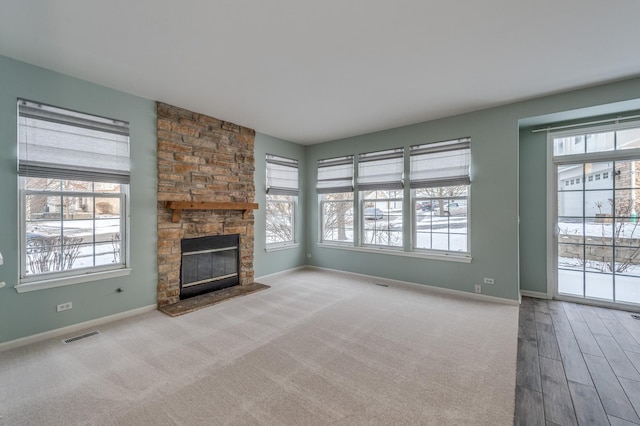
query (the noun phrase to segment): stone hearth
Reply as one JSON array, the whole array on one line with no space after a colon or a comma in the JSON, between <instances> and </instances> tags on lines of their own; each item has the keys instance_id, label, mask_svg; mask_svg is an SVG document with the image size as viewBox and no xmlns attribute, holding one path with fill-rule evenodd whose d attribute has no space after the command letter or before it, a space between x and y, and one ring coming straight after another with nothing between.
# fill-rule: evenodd
<instances>
[{"instance_id":1,"label":"stone hearth","mask_svg":"<svg viewBox=\"0 0 640 426\"><path fill-rule=\"evenodd\" d=\"M158 307L179 302L180 283L181 242L183 238L236 234L240 234L240 285L253 284L254 216L251 210L183 210L177 222L172 222L173 211L165 207L165 202L176 201L202 203L253 203L255 195L254 174L254 147L255 131L227 122L158 102L157 109L158 204Z\"/></svg>"}]
</instances>

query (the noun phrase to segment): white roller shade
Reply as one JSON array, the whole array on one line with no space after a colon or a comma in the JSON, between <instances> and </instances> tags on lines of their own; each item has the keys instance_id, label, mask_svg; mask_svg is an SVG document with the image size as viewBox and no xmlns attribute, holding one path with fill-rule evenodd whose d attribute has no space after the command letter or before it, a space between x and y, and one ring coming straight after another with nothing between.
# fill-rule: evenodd
<instances>
[{"instance_id":1,"label":"white roller shade","mask_svg":"<svg viewBox=\"0 0 640 426\"><path fill-rule=\"evenodd\" d=\"M318 160L317 179L317 191L319 194L326 193L332 193L353 192L353 179L354 171L353 156L346 156L344 157Z\"/></svg>"},{"instance_id":2,"label":"white roller shade","mask_svg":"<svg viewBox=\"0 0 640 426\"><path fill-rule=\"evenodd\" d=\"M19 123L18 152L18 171L21 176L129 183L129 123L100 117L19 99L18 104Z\"/></svg>"},{"instance_id":3,"label":"white roller shade","mask_svg":"<svg viewBox=\"0 0 640 426\"><path fill-rule=\"evenodd\" d=\"M266 161L267 187L267 194L274 195L299 195L298 170L298 161L294 159L290 159L273 155L267 154Z\"/></svg>"},{"instance_id":4,"label":"white roller shade","mask_svg":"<svg viewBox=\"0 0 640 426\"><path fill-rule=\"evenodd\" d=\"M462 138L454 140L418 145L410 147L410 188L423 188L464 185L470 184L470 138Z\"/></svg>"},{"instance_id":5,"label":"white roller shade","mask_svg":"<svg viewBox=\"0 0 640 426\"><path fill-rule=\"evenodd\" d=\"M380 190L403 189L403 183L404 163L403 148L388 150L369 153L359 154L358 159L358 176L357 181L359 190Z\"/></svg>"}]
</instances>

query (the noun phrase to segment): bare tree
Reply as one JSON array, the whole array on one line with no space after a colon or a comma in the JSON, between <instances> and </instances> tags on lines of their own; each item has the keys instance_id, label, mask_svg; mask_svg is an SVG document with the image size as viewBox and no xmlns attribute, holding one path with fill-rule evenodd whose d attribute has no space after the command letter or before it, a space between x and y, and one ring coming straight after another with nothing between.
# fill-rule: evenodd
<instances>
[{"instance_id":1,"label":"bare tree","mask_svg":"<svg viewBox=\"0 0 640 426\"><path fill-rule=\"evenodd\" d=\"M28 272L34 274L72 269L80 251L80 246L83 240L82 237L58 236L38 236L27 239L26 251Z\"/></svg>"},{"instance_id":2,"label":"bare tree","mask_svg":"<svg viewBox=\"0 0 640 426\"><path fill-rule=\"evenodd\" d=\"M322 215L323 224L322 228L324 233L323 239L330 240L334 240L334 234L337 229L337 241L344 241L353 239L347 236L347 229L353 229L353 193L349 192L347 193L332 193L323 195L323 210Z\"/></svg>"}]
</instances>

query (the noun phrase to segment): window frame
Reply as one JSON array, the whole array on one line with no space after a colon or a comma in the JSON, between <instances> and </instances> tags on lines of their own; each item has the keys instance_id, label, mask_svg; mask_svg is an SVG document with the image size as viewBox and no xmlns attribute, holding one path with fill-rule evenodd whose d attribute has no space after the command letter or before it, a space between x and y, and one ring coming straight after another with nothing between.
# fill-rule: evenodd
<instances>
[{"instance_id":1,"label":"window frame","mask_svg":"<svg viewBox=\"0 0 640 426\"><path fill-rule=\"evenodd\" d=\"M466 211L466 224L467 230L466 235L466 247L465 251L447 250L418 247L418 214L415 208L412 214L412 250L419 253L432 253L438 255L442 255L466 257L470 257L470 230L471 216L470 212L471 190L471 184L466 185L466 196L423 197L416 195L417 190L412 190L412 205L414 206L419 202L432 200L431 202L436 200L440 203L447 201L448 203L455 202L459 200L463 200L467 206ZM447 219L447 231L448 245L450 248L450 240L452 233L450 232L449 219ZM430 232L431 238L433 237L433 232ZM445 234L440 232L436 232L436 234ZM448 215L444 217L451 218Z\"/></svg>"},{"instance_id":2,"label":"window frame","mask_svg":"<svg viewBox=\"0 0 640 426\"><path fill-rule=\"evenodd\" d=\"M298 196L290 195L291 200L270 200L270 197L276 197L281 195L273 195L267 194L265 201L265 238L267 238L267 223L269 219L268 212L269 210L268 205L272 203L289 204L291 205L290 221L291 223L291 234L292 238L290 240L286 240L274 242L265 241L266 251L270 251L280 249L294 247L298 245L297 241L296 224L296 216L298 200Z\"/></svg>"},{"instance_id":3,"label":"window frame","mask_svg":"<svg viewBox=\"0 0 640 426\"><path fill-rule=\"evenodd\" d=\"M406 227L404 220L405 207L404 187L403 189L391 190L400 193L400 197L368 198L365 197L365 192L369 192L390 191L385 189L375 190L368 190L360 191L359 203L360 207L359 217L360 221L360 229L359 246L363 248L370 248L390 250L403 250L405 242L404 234ZM400 244L397 245L385 244L365 243L366 224L377 224L379 220L384 220L384 211L381 219L374 218L373 220L365 218L366 209L372 207L365 207L365 204L374 203L374 209L379 208L375 205L380 202L387 203L388 206L391 203L399 203L402 207L399 217L402 219L402 225L399 232L400 238ZM392 230L390 226L390 220L387 220L387 226L386 231L382 230L381 232L386 232L388 242L390 239L392 232L397 234L398 230ZM373 215L377 215L376 210Z\"/></svg>"},{"instance_id":4,"label":"window frame","mask_svg":"<svg viewBox=\"0 0 640 426\"><path fill-rule=\"evenodd\" d=\"M345 246L354 246L356 240L355 233L356 222L355 221L355 196L354 192L348 192L351 196L351 199L341 200L325 200L324 197L335 194L345 194L346 192L342 192L340 193L324 193L318 194L319 216L319 243L321 244ZM352 229L351 227L352 236L350 240L325 239L325 225L324 206L328 203L341 203L350 205L352 213Z\"/></svg>"},{"instance_id":5,"label":"window frame","mask_svg":"<svg viewBox=\"0 0 640 426\"><path fill-rule=\"evenodd\" d=\"M343 246L354 246L356 241L356 194L354 189L355 167L354 154L317 160L316 177L316 190L319 209L318 212L318 240L320 244ZM345 240L325 239L325 205L330 202L335 203L349 203L352 211L352 227L351 231L352 235L350 240ZM326 200L325 198L331 195L337 196L339 194L350 194L350 199L342 200Z\"/></svg>"},{"instance_id":6,"label":"window frame","mask_svg":"<svg viewBox=\"0 0 640 426\"><path fill-rule=\"evenodd\" d=\"M296 219L300 189L299 174L299 160L267 153L265 157L266 190L265 201L265 252L290 248L299 246ZM270 218L268 205L272 203L291 203L291 214L290 218L291 228L291 239L274 242L267 241L267 224ZM271 163L275 166L286 168L279 171L287 173L292 173L295 169L295 178L296 186L291 184L291 179L277 173L278 168L271 169ZM292 200L287 200L269 199L272 197L285 196L290 196Z\"/></svg>"},{"instance_id":7,"label":"window frame","mask_svg":"<svg viewBox=\"0 0 640 426\"><path fill-rule=\"evenodd\" d=\"M464 261L470 261L471 257L471 172L470 168L471 160L471 137L466 137L411 146L409 154L410 158L409 165L410 172L411 202L412 209L411 218L411 250L417 253L436 256L457 257ZM449 249L445 250L434 248L418 247L418 216L416 206L419 201L434 201L451 203L457 200L464 200L466 207L466 247L464 251L456 250L451 250L451 238L450 215L446 215L447 219L447 245ZM420 170L414 170L411 157L432 153L439 154L445 152L455 152L457 151L463 152L460 158L465 160L466 168L466 173L458 175L436 176L426 179L413 178L414 174L419 175ZM431 188L452 188L455 187L464 187L466 195L437 196L433 197L417 196L417 190ZM433 232L429 232L430 240L433 241ZM439 231L435 234L444 234Z\"/></svg>"},{"instance_id":8,"label":"window frame","mask_svg":"<svg viewBox=\"0 0 640 426\"><path fill-rule=\"evenodd\" d=\"M14 287L18 293L82 283L129 275L130 271L130 213L129 180L130 142L129 123L92 114L22 99L18 99L17 111L18 127L18 161L19 169L17 175L19 265L17 283ZM94 266L90 266L28 274L27 269L27 212L27 200L28 196L70 197L91 198L95 206L95 199L110 198L119 199L119 262L95 266L96 253L95 248L97 243L95 239L96 209L92 208L91 215L91 228L94 237L91 245L94 249L91 255ZM30 126L27 120L31 118L35 124L52 120L61 124L66 129L96 129L100 134L115 133L126 136L126 157L119 152L120 163L116 169L94 169L78 164L79 169L69 163L61 165L55 162L55 155L61 155L58 150L49 162L39 162L34 170L28 152L24 154L19 151L32 145L39 146L38 140L44 140L28 134L22 134L22 129ZM61 188L51 190L27 189L27 180L35 177L62 181L66 180L90 182L92 190L71 191ZM119 184L119 192L95 191L96 182ZM83 140L90 137L80 131L73 137ZM52 219L61 223L61 236L65 220L61 211L60 219ZM81 151L80 159L92 156L90 151ZM38 108L42 108L42 115L38 115ZM60 131L51 128L52 133ZM96 123L96 127L92 127L92 123Z\"/></svg>"}]
</instances>

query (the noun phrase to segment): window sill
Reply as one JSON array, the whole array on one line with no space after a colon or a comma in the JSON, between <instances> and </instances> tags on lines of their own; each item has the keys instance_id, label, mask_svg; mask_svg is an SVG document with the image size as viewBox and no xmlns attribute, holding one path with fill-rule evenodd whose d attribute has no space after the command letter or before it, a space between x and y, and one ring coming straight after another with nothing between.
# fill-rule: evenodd
<instances>
[{"instance_id":1,"label":"window sill","mask_svg":"<svg viewBox=\"0 0 640 426\"><path fill-rule=\"evenodd\" d=\"M434 260L439 260L462 263L472 263L472 257L466 254L444 253L410 252L381 248L374 248L356 247L324 243L319 243L317 247L324 248L353 251L365 253L382 254L387 255L425 259Z\"/></svg>"},{"instance_id":2,"label":"window sill","mask_svg":"<svg viewBox=\"0 0 640 426\"><path fill-rule=\"evenodd\" d=\"M131 270L129 267L121 269L99 272L67 277L37 281L19 284L14 287L18 293L22 293L70 285L96 281L130 275Z\"/></svg>"},{"instance_id":3,"label":"window sill","mask_svg":"<svg viewBox=\"0 0 640 426\"><path fill-rule=\"evenodd\" d=\"M283 243L285 244L280 244L276 245L268 246L265 248L265 252L269 252L285 250L296 248L300 246L300 244L298 243Z\"/></svg>"}]
</instances>

